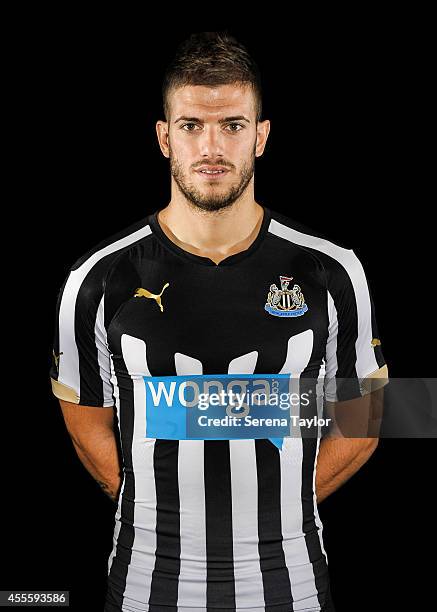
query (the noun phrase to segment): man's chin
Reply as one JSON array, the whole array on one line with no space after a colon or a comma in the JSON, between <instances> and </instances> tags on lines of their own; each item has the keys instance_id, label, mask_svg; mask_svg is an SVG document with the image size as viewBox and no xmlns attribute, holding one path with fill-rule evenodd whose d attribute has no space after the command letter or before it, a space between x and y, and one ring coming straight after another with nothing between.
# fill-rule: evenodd
<instances>
[{"instance_id":1,"label":"man's chin","mask_svg":"<svg viewBox=\"0 0 437 612\"><path fill-rule=\"evenodd\" d=\"M233 204L234 200L217 201L215 200L199 200L194 198L190 200L192 205L201 210L206 211L212 212L221 210L230 206Z\"/></svg>"},{"instance_id":2,"label":"man's chin","mask_svg":"<svg viewBox=\"0 0 437 612\"><path fill-rule=\"evenodd\" d=\"M196 192L185 192L185 195L192 204L199 209L211 212L221 210L230 206L236 201L236 194L231 192L220 193L220 190L214 189L215 196L213 198L210 190L204 190Z\"/></svg>"},{"instance_id":3,"label":"man's chin","mask_svg":"<svg viewBox=\"0 0 437 612\"><path fill-rule=\"evenodd\" d=\"M176 173L172 175L180 191L185 197L190 204L199 210L211 212L218 211L228 208L238 200L247 188L249 180L239 185L231 185L223 186L212 184L204 185L199 189L197 185L191 184L188 185L179 179Z\"/></svg>"}]
</instances>

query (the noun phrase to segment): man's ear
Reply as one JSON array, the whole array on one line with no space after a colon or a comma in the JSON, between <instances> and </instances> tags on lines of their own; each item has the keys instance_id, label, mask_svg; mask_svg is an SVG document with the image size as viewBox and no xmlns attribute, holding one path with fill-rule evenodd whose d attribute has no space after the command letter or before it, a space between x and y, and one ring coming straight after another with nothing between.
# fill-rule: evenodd
<instances>
[{"instance_id":1,"label":"man's ear","mask_svg":"<svg viewBox=\"0 0 437 612\"><path fill-rule=\"evenodd\" d=\"M166 121L158 120L156 123L156 129L158 141L161 150L163 154L166 158L169 158L169 151L168 128L168 124Z\"/></svg>"},{"instance_id":2,"label":"man's ear","mask_svg":"<svg viewBox=\"0 0 437 612\"><path fill-rule=\"evenodd\" d=\"M256 147L255 152L255 156L258 157L262 156L266 145L268 136L270 131L270 120L265 120L257 123L257 128Z\"/></svg>"}]
</instances>

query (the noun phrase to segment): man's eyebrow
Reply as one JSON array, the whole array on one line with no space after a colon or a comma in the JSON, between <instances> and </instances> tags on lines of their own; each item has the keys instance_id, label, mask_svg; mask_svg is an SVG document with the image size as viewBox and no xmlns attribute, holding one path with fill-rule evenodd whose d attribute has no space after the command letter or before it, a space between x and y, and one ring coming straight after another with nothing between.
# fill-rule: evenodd
<instances>
[{"instance_id":1,"label":"man's eyebrow","mask_svg":"<svg viewBox=\"0 0 437 612\"><path fill-rule=\"evenodd\" d=\"M228 117L219 120L218 123L221 124L233 121L242 120L248 122L246 123L250 123L250 120L245 117L246 116L241 115L240 116L236 116ZM181 116L176 119L174 123L176 123L183 120L184 121L200 123L203 123L203 120L199 118L195 117L191 117Z\"/></svg>"}]
</instances>

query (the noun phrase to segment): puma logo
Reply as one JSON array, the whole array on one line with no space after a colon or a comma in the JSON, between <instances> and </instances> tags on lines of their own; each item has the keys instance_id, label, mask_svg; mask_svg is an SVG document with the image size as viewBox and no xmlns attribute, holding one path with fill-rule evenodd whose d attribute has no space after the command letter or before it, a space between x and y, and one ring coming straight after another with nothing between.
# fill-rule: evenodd
<instances>
[{"instance_id":1,"label":"puma logo","mask_svg":"<svg viewBox=\"0 0 437 612\"><path fill-rule=\"evenodd\" d=\"M56 367L59 371L59 360L61 354L62 356L63 352L60 352L59 355L56 355L54 349L53 352L53 356Z\"/></svg>"},{"instance_id":2,"label":"puma logo","mask_svg":"<svg viewBox=\"0 0 437 612\"><path fill-rule=\"evenodd\" d=\"M372 347L379 346L381 345L381 341L379 339L375 338L374 337L371 341L371 343Z\"/></svg>"},{"instance_id":3,"label":"puma logo","mask_svg":"<svg viewBox=\"0 0 437 612\"><path fill-rule=\"evenodd\" d=\"M141 288L137 288L134 297L141 297L150 298L156 300L157 303L161 310L162 313L163 311L163 306L161 302L161 298L162 294L164 291L169 285L168 281L164 286L160 293L161 294L154 294L149 291L146 289Z\"/></svg>"}]
</instances>

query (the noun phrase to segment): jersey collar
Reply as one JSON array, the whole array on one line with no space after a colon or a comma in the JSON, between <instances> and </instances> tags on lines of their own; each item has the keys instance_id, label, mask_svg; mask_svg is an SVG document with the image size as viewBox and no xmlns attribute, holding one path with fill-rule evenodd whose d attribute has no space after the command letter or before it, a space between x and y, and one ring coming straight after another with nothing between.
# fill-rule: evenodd
<instances>
[{"instance_id":1,"label":"jersey collar","mask_svg":"<svg viewBox=\"0 0 437 612\"><path fill-rule=\"evenodd\" d=\"M163 230L160 225L158 219L158 214L161 209L156 210L149 218L149 223L153 233L160 243L181 257L191 262L214 267L220 267L229 266L239 262L248 257L258 249L264 238L268 230L271 217L271 212L268 207L262 206L264 213L263 219L257 235L255 239L247 249L231 255L222 260L217 264L209 258L189 252L182 248L171 240Z\"/></svg>"}]
</instances>

